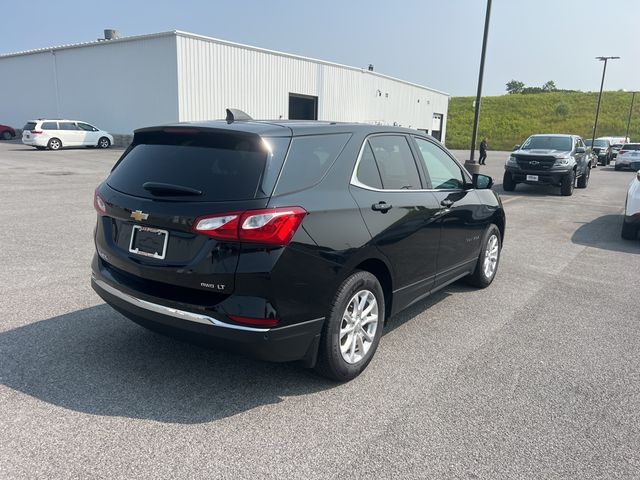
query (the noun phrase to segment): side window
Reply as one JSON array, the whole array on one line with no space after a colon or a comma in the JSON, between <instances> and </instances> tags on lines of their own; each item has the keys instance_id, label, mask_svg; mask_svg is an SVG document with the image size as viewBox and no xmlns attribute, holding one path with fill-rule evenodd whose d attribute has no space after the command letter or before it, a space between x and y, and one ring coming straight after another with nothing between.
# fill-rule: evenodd
<instances>
[{"instance_id":1,"label":"side window","mask_svg":"<svg viewBox=\"0 0 640 480\"><path fill-rule=\"evenodd\" d=\"M96 129L92 126L86 123L78 122L77 125L81 130L93 132L94 131L96 131Z\"/></svg>"},{"instance_id":2,"label":"side window","mask_svg":"<svg viewBox=\"0 0 640 480\"><path fill-rule=\"evenodd\" d=\"M60 126L60 130L79 130L77 126L74 123L70 122L60 122L59 125Z\"/></svg>"},{"instance_id":3,"label":"side window","mask_svg":"<svg viewBox=\"0 0 640 480\"><path fill-rule=\"evenodd\" d=\"M379 171L384 189L398 190L405 189L410 190L421 189L422 187L417 167L406 137L399 135L384 135L382 136L374 136L369 139L369 143L373 152Z\"/></svg>"},{"instance_id":4,"label":"side window","mask_svg":"<svg viewBox=\"0 0 640 480\"><path fill-rule=\"evenodd\" d=\"M275 194L279 195L308 188L320 182L333 164L351 136L348 132L343 134L333 134L293 137L276 189Z\"/></svg>"},{"instance_id":5,"label":"side window","mask_svg":"<svg viewBox=\"0 0 640 480\"><path fill-rule=\"evenodd\" d=\"M43 130L57 130L58 128L57 122L43 122L41 128Z\"/></svg>"},{"instance_id":6,"label":"side window","mask_svg":"<svg viewBox=\"0 0 640 480\"><path fill-rule=\"evenodd\" d=\"M382 189L383 187L379 171L370 145L366 140L365 144L358 168L356 176L359 182L367 186L379 189Z\"/></svg>"},{"instance_id":7,"label":"side window","mask_svg":"<svg viewBox=\"0 0 640 480\"><path fill-rule=\"evenodd\" d=\"M464 188L464 177L462 171L455 161L440 148L433 143L420 138L414 137L419 149L432 184L432 188L437 189L460 189Z\"/></svg>"}]
</instances>

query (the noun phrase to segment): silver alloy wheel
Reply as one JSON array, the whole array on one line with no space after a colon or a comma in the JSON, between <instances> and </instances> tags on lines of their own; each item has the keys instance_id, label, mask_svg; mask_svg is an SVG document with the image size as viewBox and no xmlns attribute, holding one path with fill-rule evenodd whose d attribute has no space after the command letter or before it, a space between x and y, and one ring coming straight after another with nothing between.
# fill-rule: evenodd
<instances>
[{"instance_id":1,"label":"silver alloy wheel","mask_svg":"<svg viewBox=\"0 0 640 480\"><path fill-rule=\"evenodd\" d=\"M60 147L60 142L56 139L52 139L49 144L50 149L55 150L59 149Z\"/></svg>"},{"instance_id":2,"label":"silver alloy wheel","mask_svg":"<svg viewBox=\"0 0 640 480\"><path fill-rule=\"evenodd\" d=\"M486 248L484 261L483 266L483 270L486 278L491 279L495 273L497 266L499 254L499 243L497 235L494 233L488 239Z\"/></svg>"},{"instance_id":3,"label":"silver alloy wheel","mask_svg":"<svg viewBox=\"0 0 640 480\"><path fill-rule=\"evenodd\" d=\"M102 148L107 148L109 145L109 141L108 139L103 137L103 138L100 139L99 146Z\"/></svg>"},{"instance_id":4,"label":"silver alloy wheel","mask_svg":"<svg viewBox=\"0 0 640 480\"><path fill-rule=\"evenodd\" d=\"M363 359L371 347L375 338L379 318L378 311L378 303L374 294L368 290L361 290L354 295L349 301L342 317L339 338L342 357L347 363L352 364L357 363Z\"/></svg>"}]
</instances>

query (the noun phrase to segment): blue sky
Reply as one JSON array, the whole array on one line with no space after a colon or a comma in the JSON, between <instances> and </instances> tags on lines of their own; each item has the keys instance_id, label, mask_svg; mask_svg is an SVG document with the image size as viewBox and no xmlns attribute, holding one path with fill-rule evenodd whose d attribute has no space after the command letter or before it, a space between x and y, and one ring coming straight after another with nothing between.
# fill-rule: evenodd
<instances>
[{"instance_id":1,"label":"blue sky","mask_svg":"<svg viewBox=\"0 0 640 480\"><path fill-rule=\"evenodd\" d=\"M101 36L104 28L116 28L124 35L135 35L176 29L355 66L374 64L376 71L445 91L453 95L475 95L486 0L397 0L393 1L325 0L320 2L285 0L148 0L55 0L31 0L4 11L0 19L0 53L93 40ZM593 58L602 55L617 55L623 57L608 67L605 89L640 90L640 39L637 33L640 22L640 0L494 0L493 4L483 93L487 95L503 94L506 81L517 79L529 85L540 85L552 79L559 88L594 90L599 88L602 65Z\"/></svg>"}]
</instances>

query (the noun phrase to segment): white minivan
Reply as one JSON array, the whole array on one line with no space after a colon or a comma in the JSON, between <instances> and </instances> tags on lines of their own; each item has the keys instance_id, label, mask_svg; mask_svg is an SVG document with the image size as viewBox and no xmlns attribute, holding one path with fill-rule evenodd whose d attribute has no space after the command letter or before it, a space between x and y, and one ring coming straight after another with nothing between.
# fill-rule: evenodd
<instances>
[{"instance_id":1,"label":"white minivan","mask_svg":"<svg viewBox=\"0 0 640 480\"><path fill-rule=\"evenodd\" d=\"M85 146L92 147L107 148L113 144L113 136L106 132L99 129L92 125L85 122L72 120L55 120L40 119L27 122L23 128L22 139L23 144L32 146L38 149L46 149L57 150L63 147Z\"/></svg>"}]
</instances>

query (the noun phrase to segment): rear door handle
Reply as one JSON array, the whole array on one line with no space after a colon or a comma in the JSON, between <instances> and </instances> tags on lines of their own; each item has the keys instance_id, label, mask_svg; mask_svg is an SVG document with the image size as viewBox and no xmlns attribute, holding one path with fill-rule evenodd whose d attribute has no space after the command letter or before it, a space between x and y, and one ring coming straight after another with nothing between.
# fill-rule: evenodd
<instances>
[{"instance_id":1,"label":"rear door handle","mask_svg":"<svg viewBox=\"0 0 640 480\"><path fill-rule=\"evenodd\" d=\"M440 202L441 206L448 208L452 206L454 203L455 202L449 199L445 199Z\"/></svg>"},{"instance_id":2,"label":"rear door handle","mask_svg":"<svg viewBox=\"0 0 640 480\"><path fill-rule=\"evenodd\" d=\"M392 208L392 205L382 201L371 206L372 210L376 211L380 211L383 213L385 213Z\"/></svg>"}]
</instances>

